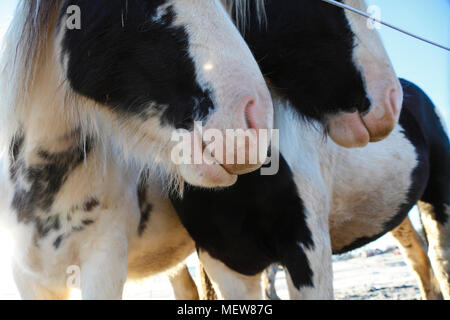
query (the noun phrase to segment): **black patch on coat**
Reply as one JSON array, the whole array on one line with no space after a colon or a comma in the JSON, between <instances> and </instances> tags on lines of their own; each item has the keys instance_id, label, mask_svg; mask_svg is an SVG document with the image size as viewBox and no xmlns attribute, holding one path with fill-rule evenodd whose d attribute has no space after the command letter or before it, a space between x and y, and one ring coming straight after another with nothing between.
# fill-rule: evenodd
<instances>
[{"instance_id":1,"label":"black patch on coat","mask_svg":"<svg viewBox=\"0 0 450 320\"><path fill-rule=\"evenodd\" d=\"M63 234L57 237L53 243L53 245L55 249L55 250L59 249L60 246L65 237L65 235Z\"/></svg>"},{"instance_id":2,"label":"black patch on coat","mask_svg":"<svg viewBox=\"0 0 450 320\"><path fill-rule=\"evenodd\" d=\"M35 210L39 210L49 214L55 197L69 176L71 172L79 166L90 152L92 147L92 141L88 137L84 143L76 144L68 150L55 153L50 153L44 150L37 151L43 163L36 164L26 167L23 159L19 158L13 161L11 166L18 168L20 167L24 169L19 173L24 175L24 178L31 186L26 190L17 185L13 199L12 206L17 212L19 222L27 223L35 219ZM14 182L14 175L20 174L16 171L10 170L13 173L11 177Z\"/></svg>"},{"instance_id":3,"label":"black patch on coat","mask_svg":"<svg viewBox=\"0 0 450 320\"><path fill-rule=\"evenodd\" d=\"M25 136L24 135L20 130L19 133L15 135L11 143L10 148L11 162L13 162L18 159L19 156L22 148Z\"/></svg>"},{"instance_id":4,"label":"black patch on coat","mask_svg":"<svg viewBox=\"0 0 450 320\"><path fill-rule=\"evenodd\" d=\"M343 10L318 0L266 0L265 9L267 17L266 25L261 26L259 18L255 14L251 15L244 31L243 35L254 55L271 87L280 95L291 101L294 108L303 116L324 122L329 115L334 115L340 112L353 112L357 110L363 113L367 112L370 106L361 73L356 67L353 61L354 36ZM256 12L256 3L250 0L250 12Z\"/></svg>"},{"instance_id":5,"label":"black patch on coat","mask_svg":"<svg viewBox=\"0 0 450 320\"><path fill-rule=\"evenodd\" d=\"M312 279L313 274L303 248L312 249L313 245L312 235L307 226L303 203L299 196L291 171L285 160L281 156L279 173L272 176L262 176L259 171L240 176L236 184L228 188L217 190L208 190L187 186L182 200L173 195L171 200L184 226L195 241L198 248L207 252L214 258L219 260L235 271L245 275L254 275L261 272L273 263L281 263L287 267L296 287L313 286Z\"/></svg>"},{"instance_id":6,"label":"black patch on coat","mask_svg":"<svg viewBox=\"0 0 450 320\"><path fill-rule=\"evenodd\" d=\"M36 229L38 237L42 238L47 236L49 232L53 231L57 231L60 230L61 226L60 219L59 215L52 215L46 218L37 218L35 219L36 223Z\"/></svg>"},{"instance_id":7,"label":"black patch on coat","mask_svg":"<svg viewBox=\"0 0 450 320\"><path fill-rule=\"evenodd\" d=\"M100 203L98 199L93 197L94 198L91 198L83 204L83 210L86 212L90 212L100 205Z\"/></svg>"},{"instance_id":8,"label":"black patch on coat","mask_svg":"<svg viewBox=\"0 0 450 320\"><path fill-rule=\"evenodd\" d=\"M349 245L333 253L343 253L360 247L375 240L400 225L414 205L420 200L424 201L433 205L435 209L435 220L442 224L446 223L448 219L444 205L450 203L450 143L440 120L436 114L434 105L426 94L414 84L404 79L400 79L404 93L404 99L403 106L399 121L405 136L415 147L418 163L411 176L412 183L409 189L406 201L395 216L384 224L383 232L372 237L362 237L356 240Z\"/></svg>"},{"instance_id":9,"label":"black patch on coat","mask_svg":"<svg viewBox=\"0 0 450 320\"><path fill-rule=\"evenodd\" d=\"M161 123L178 128L191 129L194 120L204 120L214 107L212 89L203 90L197 81L195 64L189 54L189 38L184 27L173 26L176 15L172 7L168 7L167 12L157 21L152 20L160 6L166 4L166 0L100 0L96 1L86 0L70 0L63 6L60 24L64 24L67 5L77 5L82 9L82 30L67 30L62 43L63 51L68 57L68 65L67 76L71 86L77 92L109 107L112 111L120 113L125 117L138 116L144 119L162 112Z\"/></svg>"},{"instance_id":10,"label":"black patch on coat","mask_svg":"<svg viewBox=\"0 0 450 320\"><path fill-rule=\"evenodd\" d=\"M17 176L18 172L22 167L23 169L23 161L19 161L19 157L22 150L25 137L23 133L20 130L13 138L12 142L11 143L9 153L10 151L10 161L9 172L11 180L11 181L16 182L17 180Z\"/></svg>"},{"instance_id":11,"label":"black patch on coat","mask_svg":"<svg viewBox=\"0 0 450 320\"><path fill-rule=\"evenodd\" d=\"M94 223L94 220L88 219L86 219L82 221L83 226L88 226Z\"/></svg>"},{"instance_id":12,"label":"black patch on coat","mask_svg":"<svg viewBox=\"0 0 450 320\"><path fill-rule=\"evenodd\" d=\"M72 226L71 230L68 232L64 233L60 235L54 240L53 245L55 249L55 250L59 249L62 243L65 239L69 238L72 233L79 232L83 231L86 227L91 225L95 223L95 221L90 219L84 219L86 220L82 220L81 224L79 225Z\"/></svg>"},{"instance_id":13,"label":"black patch on coat","mask_svg":"<svg viewBox=\"0 0 450 320\"><path fill-rule=\"evenodd\" d=\"M150 218L150 214L153 208L152 204L150 202L149 203L146 195L147 189L145 185L139 184L138 189L138 200L140 211L140 221L138 227L138 235L141 236L144 232L147 226L147 224Z\"/></svg>"}]
</instances>

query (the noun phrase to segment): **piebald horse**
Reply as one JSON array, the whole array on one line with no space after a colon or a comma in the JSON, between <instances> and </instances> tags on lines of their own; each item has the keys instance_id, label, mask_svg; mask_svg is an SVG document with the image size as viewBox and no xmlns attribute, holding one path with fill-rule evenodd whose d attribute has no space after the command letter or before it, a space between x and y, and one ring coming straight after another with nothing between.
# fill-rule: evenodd
<instances>
[{"instance_id":1,"label":"piebald horse","mask_svg":"<svg viewBox=\"0 0 450 320\"><path fill-rule=\"evenodd\" d=\"M347 61L372 61L369 65L360 64L358 70L372 104L372 111L365 117L380 119L387 114L386 110L401 110L397 100L391 98L400 92L389 61L381 47L367 51L372 45L381 44L375 31L366 28L365 19L326 5L319 1L287 1L267 1L265 7L267 26L261 29L259 19L251 15L243 33L272 88L275 108L275 126L280 132L280 170L275 176L264 176L256 172L239 177L237 183L230 188L207 192L195 187L186 188L182 199L173 196L172 200L185 227L196 242L200 259L217 292L224 299L262 298L261 272L272 263L277 262L285 266L288 276L290 297L294 299L328 299L333 297L331 257L333 253L341 253L361 246L374 240L397 227L396 232L401 231L401 223L413 205L419 203L429 245L428 255L444 299L450 298L449 267L450 144L446 133L431 101L417 86L405 80L400 80L405 96L399 123L386 139L360 148L348 149L338 145L339 139L325 140L322 132L328 128L331 136L333 124L309 113L316 100L319 106L334 96L345 105L353 105L337 94L350 95L358 86L339 87L347 81L341 74L327 73L330 68L324 55L344 53L349 54ZM355 42L343 49L333 43L342 34L350 35ZM304 91L317 73L323 72L321 89ZM301 41L316 29L322 37L312 47ZM382 97L374 97L370 90L372 82L378 88L389 88ZM366 5L361 1L345 1L364 11ZM308 57L324 61L310 68ZM331 21L327 29L318 21ZM312 7L322 14L312 16ZM371 132L370 127L362 117L367 129ZM346 60L341 57L338 61L343 64ZM309 28L305 27L305 21L310 22ZM317 50L328 47L334 50Z\"/></svg>"},{"instance_id":2,"label":"piebald horse","mask_svg":"<svg viewBox=\"0 0 450 320\"><path fill-rule=\"evenodd\" d=\"M84 299L120 298L126 278L141 278L175 267L194 250L194 246L162 192L171 189L179 190L184 181L200 186L214 187L232 185L238 174L258 169L262 163L219 164L176 165L171 161L172 135L175 129L184 129L192 134L194 121L201 121L207 126L222 131L226 129L270 129L273 124L272 100L260 70L248 47L220 2L216 0L122 0L104 1L70 0L63 1L45 0L20 1L6 38L1 63L1 140L4 195L8 209L2 213L15 241L13 272L21 296L26 299L66 298L70 291L66 285L69 270L81 270L78 278ZM188 292L184 298L196 298L196 293ZM146 186L146 178L152 181L151 186Z\"/></svg>"}]
</instances>

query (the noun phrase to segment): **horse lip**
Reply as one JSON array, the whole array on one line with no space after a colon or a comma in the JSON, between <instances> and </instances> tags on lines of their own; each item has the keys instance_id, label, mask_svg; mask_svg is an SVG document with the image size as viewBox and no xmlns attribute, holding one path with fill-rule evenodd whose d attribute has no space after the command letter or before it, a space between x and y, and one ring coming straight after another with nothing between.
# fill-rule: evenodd
<instances>
[{"instance_id":1,"label":"horse lip","mask_svg":"<svg viewBox=\"0 0 450 320\"><path fill-rule=\"evenodd\" d=\"M205 150L207 151L211 159L212 159L219 165L230 175L241 175L250 173L255 171L259 169L262 165L262 164L249 165L244 168L245 169L235 171L235 172L229 170L231 169L227 168L226 164L222 163L210 152L206 149L205 140L202 140L202 154L204 154Z\"/></svg>"},{"instance_id":2,"label":"horse lip","mask_svg":"<svg viewBox=\"0 0 450 320\"><path fill-rule=\"evenodd\" d=\"M236 175L242 175L250 173L255 171L259 169L263 165L257 164L253 165L255 166L250 166L250 165L245 168L241 170L235 172L229 174ZM229 173L230 171L225 167L223 168Z\"/></svg>"}]
</instances>

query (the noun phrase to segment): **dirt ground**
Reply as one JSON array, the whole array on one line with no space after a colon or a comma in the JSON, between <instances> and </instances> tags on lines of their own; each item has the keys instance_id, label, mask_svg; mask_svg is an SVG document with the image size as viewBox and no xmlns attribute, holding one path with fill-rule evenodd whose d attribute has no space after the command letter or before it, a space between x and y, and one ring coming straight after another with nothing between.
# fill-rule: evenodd
<instances>
[{"instance_id":1,"label":"dirt ground","mask_svg":"<svg viewBox=\"0 0 450 320\"><path fill-rule=\"evenodd\" d=\"M355 258L350 260L333 262L335 299L340 300L417 300L421 298L416 278L409 268L403 260L402 256L392 253L388 253L366 258ZM276 284L277 292L281 299L287 299L288 295L283 272L277 274Z\"/></svg>"},{"instance_id":2,"label":"dirt ground","mask_svg":"<svg viewBox=\"0 0 450 320\"><path fill-rule=\"evenodd\" d=\"M334 276L335 298L339 300L416 300L421 299L420 292L416 278L404 261L401 255L389 253L379 255L366 258L357 258L345 261L333 262Z\"/></svg>"},{"instance_id":3,"label":"dirt ground","mask_svg":"<svg viewBox=\"0 0 450 320\"><path fill-rule=\"evenodd\" d=\"M420 299L420 294L416 279L403 260L401 256L391 253L365 258L356 258L345 261L334 262L334 282L336 299L357 300L411 300ZM170 283L165 275L159 275L139 283L130 283L125 286L124 299L153 299L157 300L174 298ZM9 266L2 261L0 265L0 299L14 300L20 297L14 284ZM282 299L288 299L288 293L284 273L279 271L276 282L277 292ZM75 292L71 299L80 299L79 292Z\"/></svg>"}]
</instances>

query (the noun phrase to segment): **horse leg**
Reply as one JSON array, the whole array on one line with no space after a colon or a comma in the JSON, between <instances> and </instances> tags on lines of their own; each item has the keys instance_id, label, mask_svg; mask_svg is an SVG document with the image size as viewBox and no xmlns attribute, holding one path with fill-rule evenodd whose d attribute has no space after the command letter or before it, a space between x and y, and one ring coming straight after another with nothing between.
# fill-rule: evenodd
<instances>
[{"instance_id":1,"label":"horse leg","mask_svg":"<svg viewBox=\"0 0 450 320\"><path fill-rule=\"evenodd\" d=\"M203 300L218 300L218 297L216 292L214 289L213 285L204 268L202 264L199 261L198 268L198 273L201 285L200 295L200 299Z\"/></svg>"},{"instance_id":2,"label":"horse leg","mask_svg":"<svg viewBox=\"0 0 450 320\"><path fill-rule=\"evenodd\" d=\"M435 275L438 281L444 299L450 299L450 205L443 203L430 203L422 200L418 204L421 215L421 219L425 230L428 243L428 255Z\"/></svg>"},{"instance_id":3,"label":"horse leg","mask_svg":"<svg viewBox=\"0 0 450 320\"><path fill-rule=\"evenodd\" d=\"M425 246L411 223L411 222L408 216L402 223L391 232L391 234L398 243L401 249L403 255L410 267L414 272L418 279L422 296L424 300L433 300L442 299L442 298L437 280L434 275L430 262L426 254Z\"/></svg>"},{"instance_id":4,"label":"horse leg","mask_svg":"<svg viewBox=\"0 0 450 320\"><path fill-rule=\"evenodd\" d=\"M270 300L281 300L277 294L275 286L276 275L278 270L278 264L273 264L263 271L263 280L265 296L265 299ZM218 298L210 279L207 274L201 263L199 263L199 274L201 285L201 300L217 300Z\"/></svg>"},{"instance_id":5,"label":"horse leg","mask_svg":"<svg viewBox=\"0 0 450 320\"><path fill-rule=\"evenodd\" d=\"M278 269L278 264L273 264L267 268L266 269L263 274L263 279L266 299L271 300L281 300L277 294L275 284L276 280L276 276Z\"/></svg>"},{"instance_id":6,"label":"horse leg","mask_svg":"<svg viewBox=\"0 0 450 320\"><path fill-rule=\"evenodd\" d=\"M289 257L284 259L284 264L290 299L293 300L330 300L334 298L333 289L333 278L331 244L321 246L316 242L313 248L305 250L299 246L296 250L289 250Z\"/></svg>"},{"instance_id":7,"label":"horse leg","mask_svg":"<svg viewBox=\"0 0 450 320\"><path fill-rule=\"evenodd\" d=\"M220 299L225 300L263 300L262 279L262 273L251 276L243 275L234 271L218 260L213 258L206 252L200 249L198 253L199 258L205 269L207 274L211 280L212 284Z\"/></svg>"},{"instance_id":8,"label":"horse leg","mask_svg":"<svg viewBox=\"0 0 450 320\"><path fill-rule=\"evenodd\" d=\"M111 232L86 248L82 251L81 278L81 283L82 299L87 300L99 299L106 300L117 300L122 299L123 290L127 275L128 243L128 237L123 233L118 231L116 232Z\"/></svg>"},{"instance_id":9,"label":"horse leg","mask_svg":"<svg viewBox=\"0 0 450 320\"><path fill-rule=\"evenodd\" d=\"M333 283L332 252L328 219L328 207L323 205L321 201L317 201L321 197L309 198L308 193L301 194L305 204L307 230L309 230L311 235L311 242L302 243L293 243L283 248L284 252L282 261L286 274L290 299L295 300L330 300L334 298ZM326 199L324 195L321 199ZM303 188L298 190L306 190Z\"/></svg>"},{"instance_id":10,"label":"horse leg","mask_svg":"<svg viewBox=\"0 0 450 320\"><path fill-rule=\"evenodd\" d=\"M25 300L67 300L70 295L70 289L66 287L55 289L51 289L46 287L42 285L33 277L28 274L24 271L14 262L12 268L14 280L22 299Z\"/></svg>"},{"instance_id":11,"label":"horse leg","mask_svg":"<svg viewBox=\"0 0 450 320\"><path fill-rule=\"evenodd\" d=\"M167 274L173 288L174 294L176 300L199 300L199 296L196 284L192 278L185 263L183 263L168 272Z\"/></svg>"}]
</instances>

